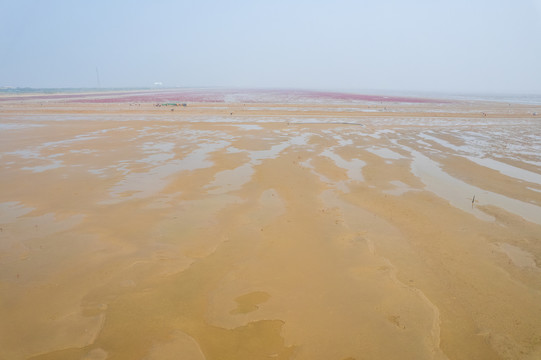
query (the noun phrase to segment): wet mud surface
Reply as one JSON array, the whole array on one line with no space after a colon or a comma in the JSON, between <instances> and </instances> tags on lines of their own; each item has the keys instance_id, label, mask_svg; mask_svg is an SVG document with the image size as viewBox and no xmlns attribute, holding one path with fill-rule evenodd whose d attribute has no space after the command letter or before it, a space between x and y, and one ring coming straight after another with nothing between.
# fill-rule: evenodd
<instances>
[{"instance_id":1,"label":"wet mud surface","mask_svg":"<svg viewBox=\"0 0 541 360\"><path fill-rule=\"evenodd\" d=\"M266 103L247 109L245 103L191 103L184 109L158 108L151 104L24 103L5 100L0 108L0 356L6 359L472 359L535 359L541 357L541 120L531 114L536 108L495 103L398 104Z\"/></svg>"}]
</instances>

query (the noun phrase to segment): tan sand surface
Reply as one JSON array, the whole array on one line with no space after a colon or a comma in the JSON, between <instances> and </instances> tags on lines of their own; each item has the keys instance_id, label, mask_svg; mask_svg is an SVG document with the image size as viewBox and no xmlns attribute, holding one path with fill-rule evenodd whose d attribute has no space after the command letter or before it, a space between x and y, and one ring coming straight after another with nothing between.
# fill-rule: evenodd
<instances>
[{"instance_id":1,"label":"tan sand surface","mask_svg":"<svg viewBox=\"0 0 541 360\"><path fill-rule=\"evenodd\" d=\"M0 104L0 359L151 359L304 359L308 360L417 359L541 359L541 116L540 106L481 102L434 104L353 104L191 103L186 107L157 107L153 104L98 104L9 101Z\"/></svg>"}]
</instances>

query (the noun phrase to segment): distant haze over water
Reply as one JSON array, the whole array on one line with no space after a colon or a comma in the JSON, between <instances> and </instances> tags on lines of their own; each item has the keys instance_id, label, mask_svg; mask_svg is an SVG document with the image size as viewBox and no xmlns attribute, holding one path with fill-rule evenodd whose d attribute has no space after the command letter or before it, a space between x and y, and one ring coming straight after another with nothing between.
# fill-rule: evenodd
<instances>
[{"instance_id":1,"label":"distant haze over water","mask_svg":"<svg viewBox=\"0 0 541 360\"><path fill-rule=\"evenodd\" d=\"M0 86L70 88L93 87L115 88L160 86L169 87L284 88L343 90L373 89L379 93L394 91L489 94L541 94L541 0L411 1L388 0L374 1L363 0L231 1L203 0L112 1L98 0L89 2L60 0L37 1L27 0L1 0L0 5Z\"/></svg>"}]
</instances>

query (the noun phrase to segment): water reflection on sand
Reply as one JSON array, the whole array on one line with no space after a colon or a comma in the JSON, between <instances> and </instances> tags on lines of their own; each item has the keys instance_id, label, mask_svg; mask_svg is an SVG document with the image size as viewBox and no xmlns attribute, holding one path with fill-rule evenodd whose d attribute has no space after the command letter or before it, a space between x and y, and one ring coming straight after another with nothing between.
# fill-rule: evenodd
<instances>
[{"instance_id":1,"label":"water reflection on sand","mask_svg":"<svg viewBox=\"0 0 541 360\"><path fill-rule=\"evenodd\" d=\"M320 115L321 105L297 109L295 105L244 107L231 104L238 116L220 114L229 107L188 107L189 114L130 114L121 112L105 114L10 115L0 127L0 269L0 359L259 359L355 359L536 358L541 352L536 334L541 333L541 181L541 152L536 141L541 129L532 119L478 118L476 110L447 107L440 112L460 112L460 117L400 115L400 109L366 108L366 117L351 118L358 108L342 105L332 108L332 116ZM387 110L389 118L369 115ZM261 111L259 115L243 115L241 111ZM31 120L31 126L13 126Z\"/></svg>"}]
</instances>

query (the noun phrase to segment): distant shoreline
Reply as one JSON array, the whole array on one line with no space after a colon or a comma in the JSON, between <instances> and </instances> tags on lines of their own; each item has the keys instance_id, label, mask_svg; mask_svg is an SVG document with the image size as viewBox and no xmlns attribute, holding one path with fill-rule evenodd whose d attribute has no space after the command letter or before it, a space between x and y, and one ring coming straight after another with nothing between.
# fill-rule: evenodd
<instances>
[{"instance_id":1,"label":"distant shoreline","mask_svg":"<svg viewBox=\"0 0 541 360\"><path fill-rule=\"evenodd\" d=\"M260 97L269 96L271 102L275 101L276 96L292 100L291 97L303 100L313 100L349 102L386 102L421 103L440 103L460 101L479 101L502 102L525 104L541 104L541 95L535 94L469 94L429 92L383 91L368 90L364 91L337 91L294 89L244 89L212 87L192 87L182 88L178 87L164 88L143 87L125 88L34 88L2 87L0 91L0 101L39 100L57 100L70 101L77 98L88 98L84 102L110 103L117 102L193 101L194 94L197 94L197 101L206 102L222 102L227 103L227 96L240 97L241 102L251 102L250 95L256 94ZM125 95L138 95L131 99ZM161 96L156 94L169 94ZM248 99L241 99L248 96ZM118 96L122 98L114 99Z\"/></svg>"}]
</instances>

